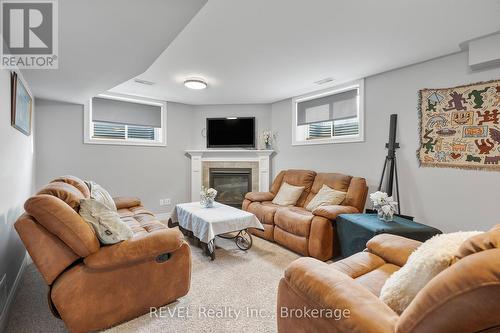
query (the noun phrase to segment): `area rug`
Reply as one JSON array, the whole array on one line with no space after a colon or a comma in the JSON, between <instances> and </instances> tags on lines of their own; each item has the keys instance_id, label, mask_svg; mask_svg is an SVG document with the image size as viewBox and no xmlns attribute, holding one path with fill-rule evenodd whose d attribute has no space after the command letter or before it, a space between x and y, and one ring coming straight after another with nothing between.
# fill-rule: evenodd
<instances>
[{"instance_id":1,"label":"area rug","mask_svg":"<svg viewBox=\"0 0 500 333\"><path fill-rule=\"evenodd\" d=\"M500 171L500 128L499 124L500 116L500 80L498 80L442 89L422 89L419 93L420 133L420 145L417 155L421 166L436 167L447 167L469 169L479 169Z\"/></svg>"},{"instance_id":2,"label":"area rug","mask_svg":"<svg viewBox=\"0 0 500 333\"><path fill-rule=\"evenodd\" d=\"M232 240L217 239L216 259L212 262L201 250L192 244L192 282L189 294L165 308L155 316L145 315L105 331L111 333L148 332L276 332L276 300L278 283L287 265L299 256L273 243L254 237L253 247L247 252L239 251ZM47 307L46 298L47 286L32 263L25 270L10 315L7 329L8 333L29 332L67 332L62 321L53 317Z\"/></svg>"}]
</instances>

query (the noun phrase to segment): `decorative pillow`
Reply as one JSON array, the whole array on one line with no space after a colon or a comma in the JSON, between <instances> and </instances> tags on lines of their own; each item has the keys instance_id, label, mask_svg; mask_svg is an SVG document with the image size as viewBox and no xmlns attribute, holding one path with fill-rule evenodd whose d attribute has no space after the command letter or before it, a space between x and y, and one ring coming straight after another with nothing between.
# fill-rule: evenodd
<instances>
[{"instance_id":1,"label":"decorative pillow","mask_svg":"<svg viewBox=\"0 0 500 333\"><path fill-rule=\"evenodd\" d=\"M344 200L346 196L347 192L338 191L331 188L324 184L320 190L313 198L306 207L307 210L312 211L318 207L322 205L337 205L341 204Z\"/></svg>"},{"instance_id":2,"label":"decorative pillow","mask_svg":"<svg viewBox=\"0 0 500 333\"><path fill-rule=\"evenodd\" d=\"M117 211L117 208L115 203L108 191L98 184L92 181L87 181L86 183L89 188L90 192L90 197L102 203L108 207L112 210Z\"/></svg>"},{"instance_id":3,"label":"decorative pillow","mask_svg":"<svg viewBox=\"0 0 500 333\"><path fill-rule=\"evenodd\" d=\"M472 231L474 232L459 232L437 235L425 242L410 255L405 265L389 277L381 289L380 299L397 313L401 314L425 285L437 275L455 262L455 257L461 244L470 237L480 234L481 232Z\"/></svg>"},{"instance_id":4,"label":"decorative pillow","mask_svg":"<svg viewBox=\"0 0 500 333\"><path fill-rule=\"evenodd\" d=\"M284 182L281 186L278 192L275 197L272 201L273 204L286 206L287 205L295 205L300 197L305 188L304 186L297 186L291 185L286 182Z\"/></svg>"},{"instance_id":5,"label":"decorative pillow","mask_svg":"<svg viewBox=\"0 0 500 333\"><path fill-rule=\"evenodd\" d=\"M93 227L99 240L104 244L114 244L132 237L133 233L130 227L120 219L120 217L116 211L112 210L105 204L91 198L89 199L82 199L80 202L80 209L79 213L82 218Z\"/></svg>"}]
</instances>

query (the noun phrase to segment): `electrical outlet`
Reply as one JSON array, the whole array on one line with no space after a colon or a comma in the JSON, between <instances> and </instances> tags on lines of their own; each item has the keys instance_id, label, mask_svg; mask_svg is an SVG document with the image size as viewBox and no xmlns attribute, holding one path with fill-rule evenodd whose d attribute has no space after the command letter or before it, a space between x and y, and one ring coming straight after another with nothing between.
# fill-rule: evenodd
<instances>
[{"instance_id":1,"label":"electrical outlet","mask_svg":"<svg viewBox=\"0 0 500 333\"><path fill-rule=\"evenodd\" d=\"M7 288L6 274L5 273L2 277L2 278L0 281L0 317L2 315L7 302L8 295Z\"/></svg>"},{"instance_id":2,"label":"electrical outlet","mask_svg":"<svg viewBox=\"0 0 500 333\"><path fill-rule=\"evenodd\" d=\"M160 206L166 206L171 204L171 200L170 198L166 198L164 199L160 199Z\"/></svg>"}]
</instances>

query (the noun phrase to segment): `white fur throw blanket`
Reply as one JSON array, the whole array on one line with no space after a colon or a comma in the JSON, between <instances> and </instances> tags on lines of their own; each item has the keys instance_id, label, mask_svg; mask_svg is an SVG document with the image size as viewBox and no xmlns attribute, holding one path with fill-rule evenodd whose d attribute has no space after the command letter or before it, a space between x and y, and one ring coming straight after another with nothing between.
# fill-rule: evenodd
<instances>
[{"instance_id":1,"label":"white fur throw blanket","mask_svg":"<svg viewBox=\"0 0 500 333\"><path fill-rule=\"evenodd\" d=\"M402 268L391 275L387 280L381 290L380 299L397 313L401 314L425 285L437 275L452 264L460 246L466 239L481 233L475 231L471 232L459 232L437 235L426 241L416 250L410 255L406 263Z\"/></svg>"}]
</instances>

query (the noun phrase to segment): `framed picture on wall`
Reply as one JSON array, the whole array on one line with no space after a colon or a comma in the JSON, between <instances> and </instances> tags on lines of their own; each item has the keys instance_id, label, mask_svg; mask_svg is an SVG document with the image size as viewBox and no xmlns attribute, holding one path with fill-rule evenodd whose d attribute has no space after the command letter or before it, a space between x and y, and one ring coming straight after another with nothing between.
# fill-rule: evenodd
<instances>
[{"instance_id":1,"label":"framed picture on wall","mask_svg":"<svg viewBox=\"0 0 500 333\"><path fill-rule=\"evenodd\" d=\"M11 125L18 130L29 137L31 133L31 127L32 109L33 99L22 80L16 72L12 72L11 79Z\"/></svg>"}]
</instances>

